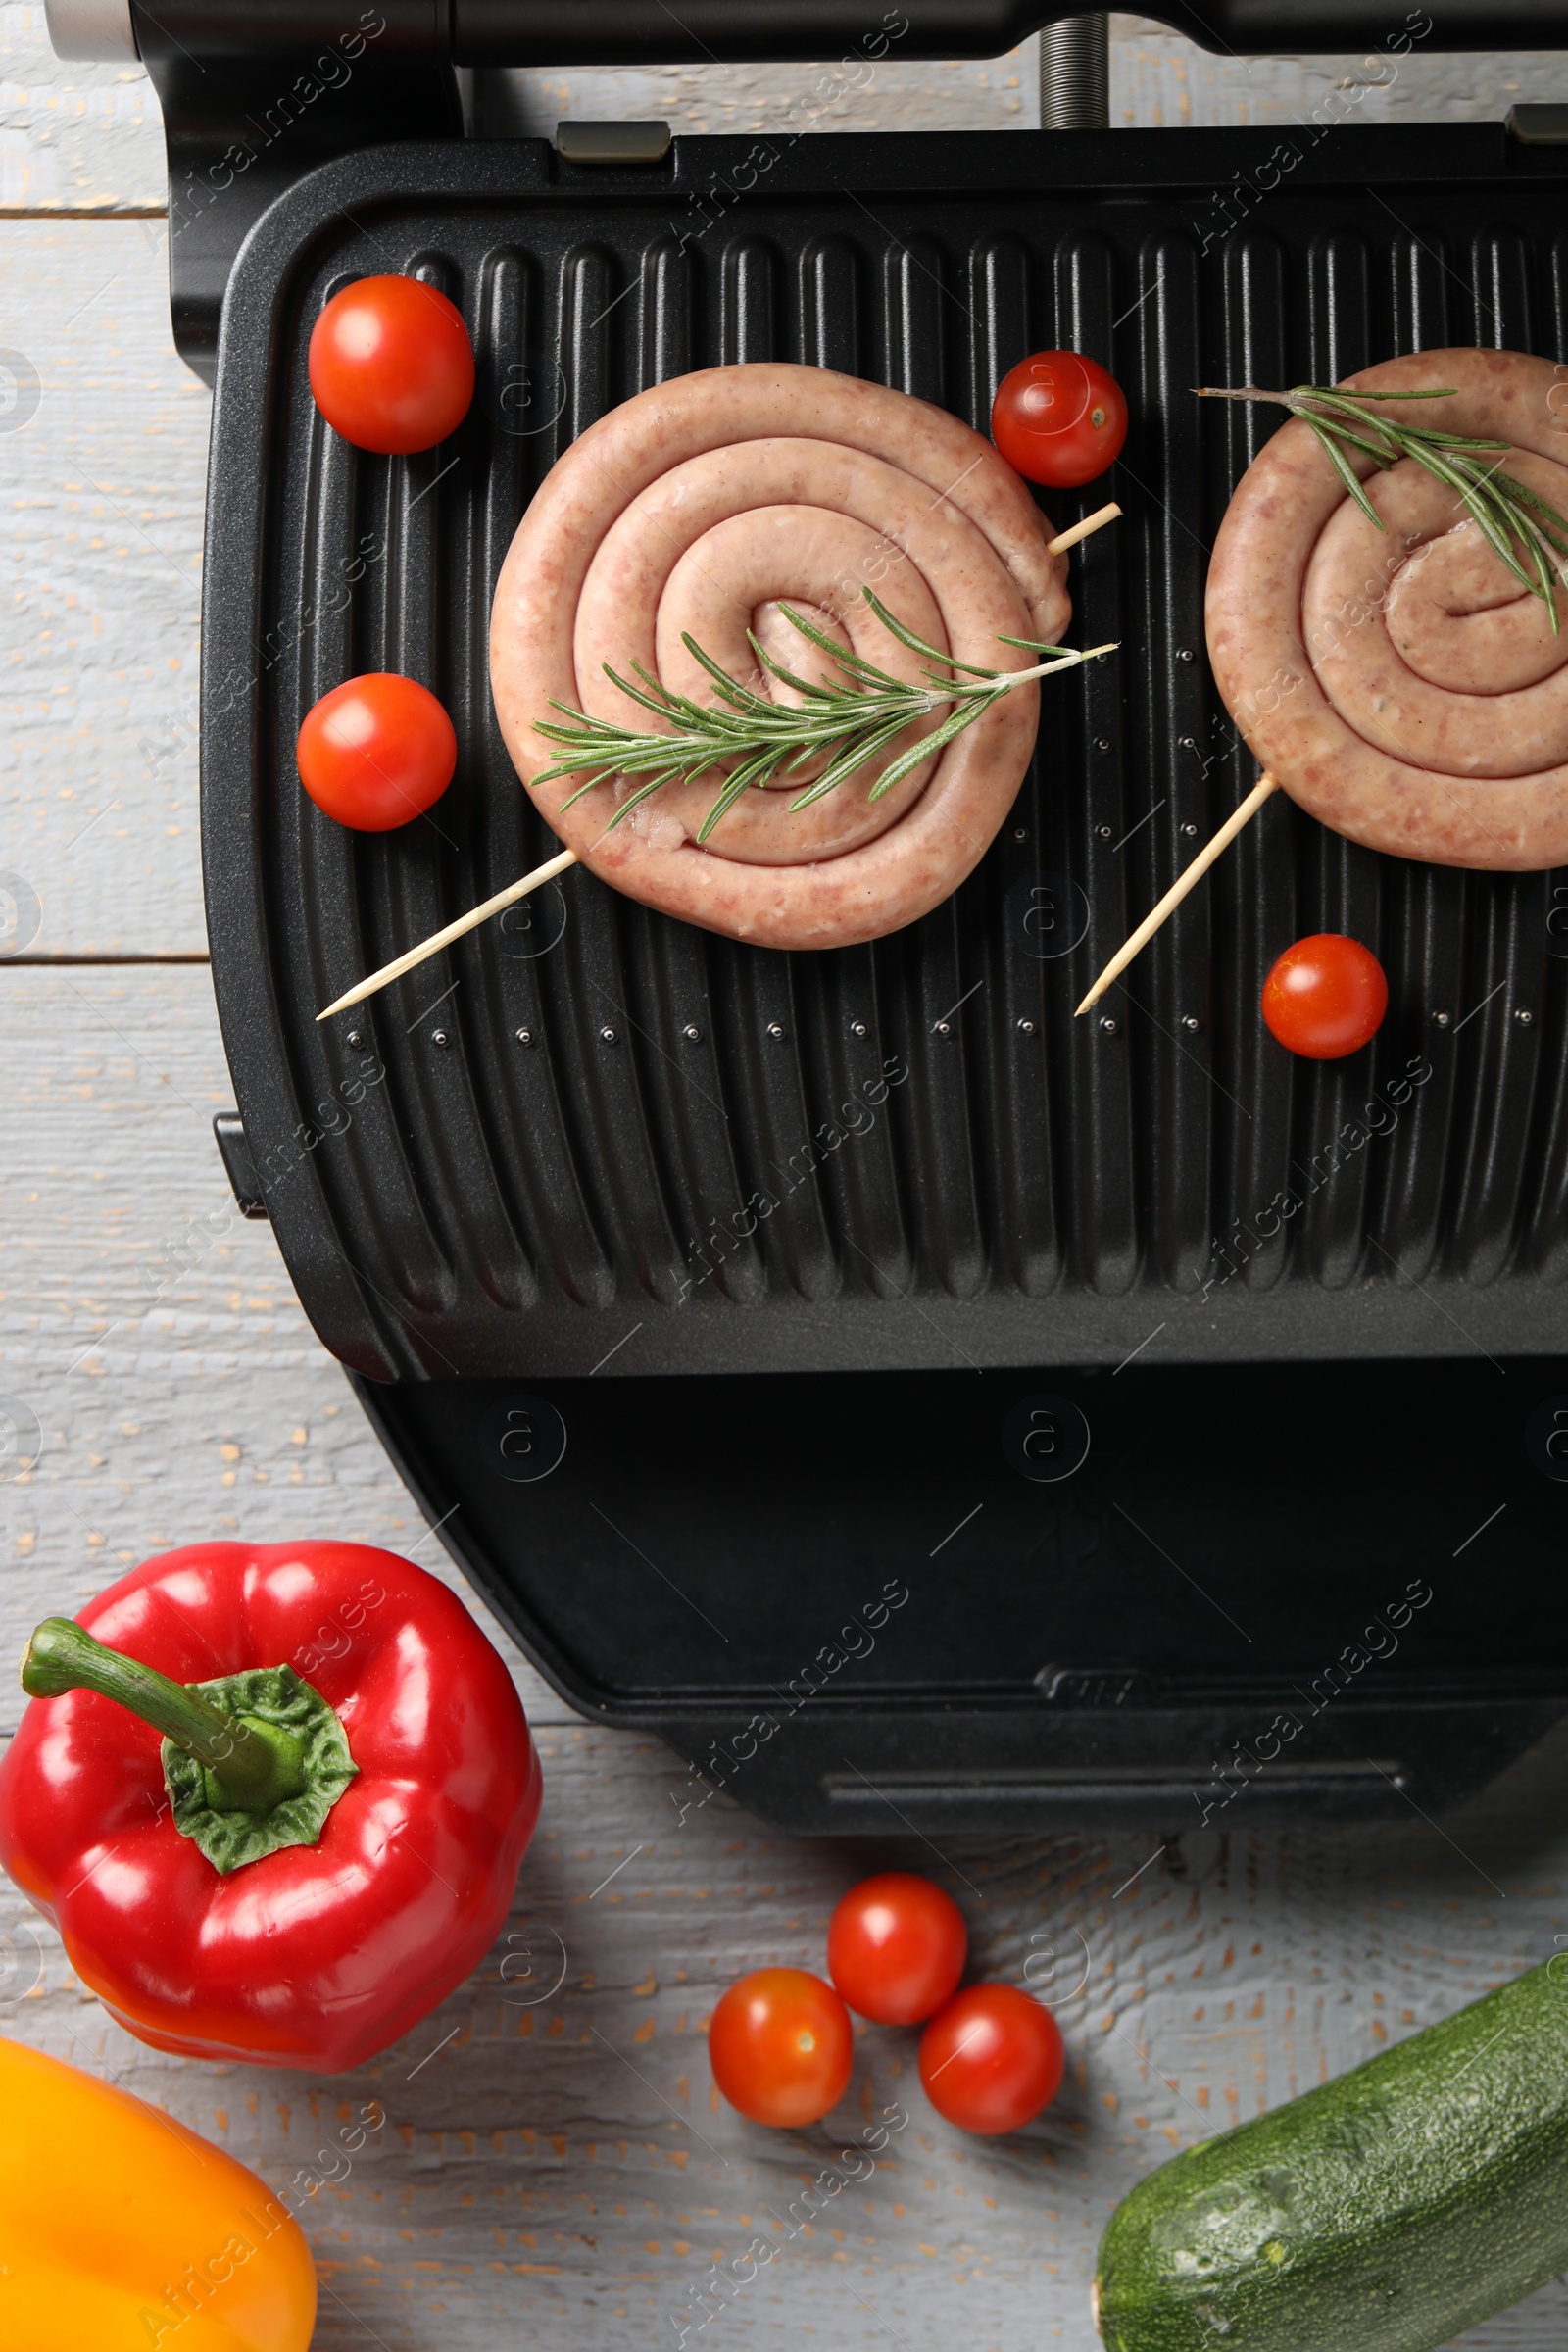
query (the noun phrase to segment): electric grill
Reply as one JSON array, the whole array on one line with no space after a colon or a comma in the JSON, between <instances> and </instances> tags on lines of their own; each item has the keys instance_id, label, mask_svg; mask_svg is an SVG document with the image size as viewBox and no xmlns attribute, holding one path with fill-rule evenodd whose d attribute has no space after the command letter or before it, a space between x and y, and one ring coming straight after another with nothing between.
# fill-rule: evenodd
<instances>
[{"instance_id":1,"label":"electric grill","mask_svg":"<svg viewBox=\"0 0 1568 2352\"><path fill-rule=\"evenodd\" d=\"M1396 350L1477 342L1568 357L1568 119L1527 106L1503 125L670 139L663 124L564 124L559 141L480 139L487 72L512 63L841 55L849 20L816 4L382 0L339 88L316 61L351 50L357 11L135 2L50 13L132 28L170 130L172 292L179 348L216 382L204 612L203 834L214 977L238 1105L218 1136L242 1204L271 1218L299 1296L442 1541L552 1683L592 1718L657 1730L676 1748L671 1825L715 1785L789 1829L862 1832L1213 1824L1448 1806L1487 1780L1568 1707L1563 1275L1568 1269L1568 876L1467 874L1375 857L1276 802L1097 1012L1071 1019L1087 981L1254 778L1207 678L1200 610L1208 547L1231 488L1278 414L1193 402L1193 384L1326 382ZM1121 655L1049 688L1036 764L992 853L948 906L879 945L810 957L749 950L659 916L575 872L354 1012L315 1023L341 988L534 864L552 847L498 740L487 690L485 628L494 578L523 505L561 450L609 406L688 368L776 356L858 373L943 404L984 429L996 382L1021 355L1061 344L1092 351L1128 388L1134 424L1114 477L1048 503L1058 526L1113 494L1127 514L1074 555L1075 643L1120 639ZM358 454L324 429L306 383L308 329L336 286L383 270L421 273L463 307L480 365L475 408L451 443L406 461ZM437 826L357 837L326 821L299 790L291 748L304 711L343 676L378 668L420 677L452 711L462 750ZM1372 1049L1342 1065L1292 1062L1255 1017L1263 972L1290 939L1324 928L1365 940L1391 974L1392 1011ZM1169 20L1213 44L1383 45L1386 9L1168 0ZM906 0L899 56L996 53L1049 14L1027 0ZM1559 40L1558 8L1428 2L1432 46Z\"/></svg>"}]
</instances>

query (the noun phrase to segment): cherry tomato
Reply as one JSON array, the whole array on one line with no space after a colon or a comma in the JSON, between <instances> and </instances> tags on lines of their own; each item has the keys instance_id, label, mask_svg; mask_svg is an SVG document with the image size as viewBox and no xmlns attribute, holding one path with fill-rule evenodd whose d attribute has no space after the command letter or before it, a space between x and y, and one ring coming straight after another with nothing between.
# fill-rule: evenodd
<instances>
[{"instance_id":1,"label":"cherry tomato","mask_svg":"<svg viewBox=\"0 0 1568 2352\"><path fill-rule=\"evenodd\" d=\"M853 2028L843 2001L831 1986L813 1974L788 1967L768 1967L751 1973L727 1989L713 2012L709 2033L710 2057L715 2082L727 2101L754 2122L788 2128L818 2121L838 2103L849 2084L853 2064Z\"/></svg>"},{"instance_id":2,"label":"cherry tomato","mask_svg":"<svg viewBox=\"0 0 1568 2352\"><path fill-rule=\"evenodd\" d=\"M1064 2048L1054 2015L1029 1994L1008 1984L985 1984L962 1989L927 2026L920 2042L919 2065L922 2083L933 2105L946 2120L972 2133L996 2135L1016 2132L1036 2117L1055 2095L1064 2072Z\"/></svg>"},{"instance_id":3,"label":"cherry tomato","mask_svg":"<svg viewBox=\"0 0 1568 2352\"><path fill-rule=\"evenodd\" d=\"M993 404L991 433L1000 454L1027 480L1055 487L1077 487L1102 475L1120 454L1127 434L1128 413L1125 397L1113 378L1095 362L1071 351L1039 352L1015 366L1002 381Z\"/></svg>"},{"instance_id":4,"label":"cherry tomato","mask_svg":"<svg viewBox=\"0 0 1568 2352\"><path fill-rule=\"evenodd\" d=\"M1341 1058L1357 1051L1373 1037L1385 1017L1389 995L1386 977L1376 957L1360 943L1339 934L1316 934L1297 942L1277 959L1263 986L1260 1010L1275 1039L1294 1054L1315 1059Z\"/></svg>"},{"instance_id":5,"label":"cherry tomato","mask_svg":"<svg viewBox=\"0 0 1568 2352\"><path fill-rule=\"evenodd\" d=\"M850 1890L836 1906L828 1931L828 1971L838 1990L852 2010L879 2024L911 2025L929 2019L956 1991L966 1957L967 1936L961 1913L949 1895L928 1880L912 1873L890 1872L868 1878Z\"/></svg>"},{"instance_id":6,"label":"cherry tomato","mask_svg":"<svg viewBox=\"0 0 1568 2352\"><path fill-rule=\"evenodd\" d=\"M371 673L349 680L320 699L308 713L297 738L297 763L303 787L325 813L352 829L380 832L402 825L429 808L448 787L456 765L457 742L451 719L440 702L421 684L397 674Z\"/></svg>"},{"instance_id":7,"label":"cherry tomato","mask_svg":"<svg viewBox=\"0 0 1568 2352\"><path fill-rule=\"evenodd\" d=\"M383 454L408 454L433 447L456 429L471 404L474 386L473 351L461 314L447 297L415 277L380 274L356 281L329 299L312 332L308 357L310 384L320 414L344 438L359 447Z\"/></svg>"}]
</instances>

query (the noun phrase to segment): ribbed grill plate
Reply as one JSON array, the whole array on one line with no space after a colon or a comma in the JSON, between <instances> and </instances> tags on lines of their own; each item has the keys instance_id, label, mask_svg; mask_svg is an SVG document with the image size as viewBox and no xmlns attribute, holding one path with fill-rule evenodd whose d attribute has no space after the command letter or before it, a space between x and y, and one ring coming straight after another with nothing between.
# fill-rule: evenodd
<instances>
[{"instance_id":1,"label":"ribbed grill plate","mask_svg":"<svg viewBox=\"0 0 1568 2352\"><path fill-rule=\"evenodd\" d=\"M1276 801L1093 1018L1071 1019L1088 980L1254 778L1209 683L1200 617L1207 553L1228 494L1276 414L1195 403L1193 384L1325 381L1399 350L1477 341L1562 356L1568 321L1560 161L1485 127L1294 134L1294 167L1271 132L678 140L663 168L573 170L539 143L385 149L319 171L271 210L241 256L226 308L212 453L204 681L204 834L215 976L239 1103L290 1271L325 1343L370 1377L1117 1362L1142 1344L1162 1359L1555 1349L1568 1236L1568 877L1469 875L1374 856ZM997 380L1020 355L1057 344L1103 357L1128 390L1134 424L1116 475L1050 508L1061 524L1112 494L1128 512L1074 558L1075 643L1120 639L1121 655L1047 689L1039 756L1009 823L972 880L918 927L872 947L811 957L745 949L650 912L576 872L356 1012L318 1028L314 1013L357 977L518 875L552 847L498 740L487 686L490 590L520 513L555 457L608 407L690 367L777 357L842 368L942 403L983 428ZM360 456L325 430L309 396L304 346L322 298L346 278L385 270L421 271L465 309L480 360L480 397L451 444L408 461ZM445 701L461 740L458 778L427 820L379 838L338 829L299 790L291 747L310 704L350 673L408 672ZM1264 971L1292 938L1325 928L1365 940L1389 969L1392 1012L1372 1050L1340 1066L1295 1062L1271 1044L1255 1011Z\"/></svg>"}]
</instances>

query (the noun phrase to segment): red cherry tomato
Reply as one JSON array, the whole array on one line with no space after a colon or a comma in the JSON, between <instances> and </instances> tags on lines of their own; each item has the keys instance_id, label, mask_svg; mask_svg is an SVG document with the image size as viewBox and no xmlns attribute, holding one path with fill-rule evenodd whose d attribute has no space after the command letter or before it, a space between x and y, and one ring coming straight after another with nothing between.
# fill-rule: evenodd
<instances>
[{"instance_id":1,"label":"red cherry tomato","mask_svg":"<svg viewBox=\"0 0 1568 2352\"><path fill-rule=\"evenodd\" d=\"M840 1900L830 1922L827 1946L829 1975L850 2008L876 2023L907 2026L927 2020L953 1996L962 1972L968 1943L962 1915L948 1894L922 1876L893 1871L863 1880Z\"/></svg>"},{"instance_id":2,"label":"red cherry tomato","mask_svg":"<svg viewBox=\"0 0 1568 2352\"><path fill-rule=\"evenodd\" d=\"M1388 1004L1388 984L1380 963L1363 945L1340 934L1317 934L1297 942L1278 958L1262 987L1261 1009L1266 1024L1281 1045L1298 1055L1316 1059L1341 1058L1357 1051L1371 1039L1383 1021Z\"/></svg>"},{"instance_id":3,"label":"red cherry tomato","mask_svg":"<svg viewBox=\"0 0 1568 2352\"><path fill-rule=\"evenodd\" d=\"M414 680L395 674L371 673L349 680L320 699L308 713L297 738L297 763L303 787L325 813L352 829L380 832L402 825L429 808L448 787L456 765L457 740L449 714L433 694Z\"/></svg>"},{"instance_id":4,"label":"red cherry tomato","mask_svg":"<svg viewBox=\"0 0 1568 2352\"><path fill-rule=\"evenodd\" d=\"M1004 458L1028 480L1054 487L1074 487L1093 481L1116 460L1126 439L1128 416L1126 399L1114 379L1094 361L1069 351L1038 353L1016 365L1002 381L994 401L991 423L993 441Z\"/></svg>"},{"instance_id":5,"label":"red cherry tomato","mask_svg":"<svg viewBox=\"0 0 1568 2352\"><path fill-rule=\"evenodd\" d=\"M930 2101L947 2121L972 2133L998 2135L1015 2132L1035 2118L1054 2097L1064 2072L1064 2048L1054 2017L1029 1994L1008 1984L987 1984L962 1989L926 2027L919 2049L920 2078Z\"/></svg>"},{"instance_id":6,"label":"red cherry tomato","mask_svg":"<svg viewBox=\"0 0 1568 2352\"><path fill-rule=\"evenodd\" d=\"M330 298L312 331L308 357L310 386L322 416L348 442L382 454L408 454L433 447L456 429L471 404L474 386L473 350L461 314L445 295L420 281L404 275L379 275L359 280Z\"/></svg>"},{"instance_id":7,"label":"red cherry tomato","mask_svg":"<svg viewBox=\"0 0 1568 2352\"><path fill-rule=\"evenodd\" d=\"M769 1967L748 1974L725 1991L711 2017L709 2034L710 2058L715 2082L727 2101L754 2122L790 2129L816 2121L835 2107L849 2085L853 2065L853 2027L843 2002L834 1988L813 1974L789 1967Z\"/></svg>"}]
</instances>

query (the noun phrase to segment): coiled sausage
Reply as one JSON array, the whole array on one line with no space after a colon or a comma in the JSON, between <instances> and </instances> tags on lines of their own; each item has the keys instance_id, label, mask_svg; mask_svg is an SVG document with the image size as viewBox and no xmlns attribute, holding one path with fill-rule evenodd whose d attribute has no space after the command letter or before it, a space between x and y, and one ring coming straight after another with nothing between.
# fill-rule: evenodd
<instances>
[{"instance_id":1,"label":"coiled sausage","mask_svg":"<svg viewBox=\"0 0 1568 2352\"><path fill-rule=\"evenodd\" d=\"M755 363L688 374L641 394L591 426L553 467L522 519L503 567L491 615L491 681L502 735L524 781L556 762L560 750L533 731L555 701L623 725L654 726L603 674L640 662L670 690L709 700L714 690L681 642L686 631L732 675L758 690L789 694L760 676L745 631L803 675L842 682L776 610L783 601L880 666L916 683L922 665L874 619L860 592L869 586L906 627L962 661L994 668L1030 666L1035 657L998 642L1004 634L1058 644L1070 618L1064 557L1048 553L1048 527L1024 486L988 443L942 410L860 380L807 367ZM804 811L788 808L810 770L743 797L701 848L694 838L716 794L715 775L664 788L607 831L629 787L610 780L563 810L581 779L561 778L537 791L538 805L563 841L609 883L651 906L738 939L780 948L825 948L872 939L908 924L947 897L980 860L1013 801L1035 745L1038 686L1009 693L957 740L871 804L869 768Z\"/></svg>"},{"instance_id":2,"label":"coiled sausage","mask_svg":"<svg viewBox=\"0 0 1568 2352\"><path fill-rule=\"evenodd\" d=\"M1211 664L1223 699L1252 752L1300 805L1345 836L1397 856L1465 867L1534 870L1568 862L1568 595L1557 591L1559 633L1543 599L1525 592L1452 492L1408 459L1380 473L1369 460L1348 452L1386 529L1378 530L1348 496L1307 423L1294 417L1275 434L1244 476L1218 533L1208 579L1206 620ZM1568 515L1568 397L1551 362L1497 350L1448 349L1404 356L1348 378L1344 389L1396 392L1451 386L1452 398L1378 405L1389 420L1510 443L1498 466Z\"/></svg>"}]
</instances>

